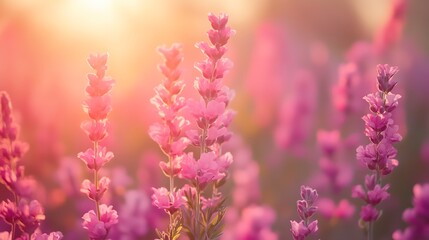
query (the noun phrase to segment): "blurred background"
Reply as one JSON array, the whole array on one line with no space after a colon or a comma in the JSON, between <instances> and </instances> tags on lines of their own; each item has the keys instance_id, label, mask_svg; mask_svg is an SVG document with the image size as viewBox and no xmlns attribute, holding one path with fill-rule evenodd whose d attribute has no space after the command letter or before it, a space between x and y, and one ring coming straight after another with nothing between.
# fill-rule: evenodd
<instances>
[{"instance_id":1,"label":"blurred background","mask_svg":"<svg viewBox=\"0 0 429 240\"><path fill-rule=\"evenodd\" d=\"M151 187L166 186L166 181L157 165L160 160L165 160L158 147L147 135L149 125L160 120L149 100L154 94L153 88L163 80L156 66L163 61L155 50L159 45L181 42L185 59L181 66L187 87L185 94L194 97L193 80L199 74L192 65L205 57L193 46L196 42L207 41L206 31L211 27L206 17L209 12L229 14L230 26L238 32L230 41L227 56L235 63L224 83L236 91L236 96L230 106L238 112L232 126L235 136L227 148L234 153L236 163L231 170L231 180L224 190L232 207L227 220L233 227L247 224L255 229L266 228L280 239L291 239L289 220L298 219L295 207L300 185L305 184L318 188L321 198L332 199L318 216L321 229L315 239L362 239L362 234L357 223L362 202L350 198L352 185L362 183L367 170L358 163L355 157L356 146L369 143L363 134L364 126L361 117L369 110L361 97L375 90L376 64L385 63L399 67L397 92L403 96L395 118L404 139L398 146L400 166L385 180L391 184L391 199L382 205L383 217L376 225L376 239L390 239L393 230L406 227L401 217L402 211L412 204L412 186L429 180L429 138L428 119L429 61L428 2L424 0L246 0L174 0L0 0L0 90L8 92L13 103L15 120L21 125L21 139L31 145L24 159L26 173L35 177L39 184L35 198L41 200L47 215L41 229L62 231L67 239L83 239L80 218L91 203L79 190L80 182L90 175L76 155L91 145L79 124L88 118L81 107L87 82L86 76L91 70L86 61L89 53L109 53L107 74L117 80L113 92L113 110L109 117L111 124L110 134L105 143L115 156L103 174L112 177L112 190L108 200L118 209L123 221L114 232L114 239L152 239L155 227L165 225L165 216L150 205ZM334 163L340 166L335 191L326 176L327 168L322 144L327 141L339 148ZM227 228L225 239L247 239ZM245 191L246 184L253 186L253 195ZM348 199L346 205L336 205L343 199ZM260 212L247 210L258 207ZM269 239L262 234L258 239Z\"/></svg>"}]
</instances>

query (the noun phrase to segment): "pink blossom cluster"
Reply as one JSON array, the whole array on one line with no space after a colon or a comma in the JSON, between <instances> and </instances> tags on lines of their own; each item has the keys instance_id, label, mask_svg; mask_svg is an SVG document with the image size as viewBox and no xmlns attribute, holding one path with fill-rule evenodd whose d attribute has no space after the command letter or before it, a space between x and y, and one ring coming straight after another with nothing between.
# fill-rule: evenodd
<instances>
[{"instance_id":1,"label":"pink blossom cluster","mask_svg":"<svg viewBox=\"0 0 429 240\"><path fill-rule=\"evenodd\" d=\"M229 152L221 153L221 144L230 139L231 135L228 128L235 112L226 109L234 94L229 88L223 85L222 80L226 71L231 68L232 62L228 59L223 57L227 50L226 45L229 39L235 32L227 26L228 18L224 13L217 16L210 14L208 18L212 27L207 33L211 44L203 41L195 45L207 56L206 60L196 63L195 66L203 76L196 78L194 85L202 100L186 100L179 96L184 87L184 82L179 80L181 71L176 68L183 58L180 45L175 44L170 48L163 47L158 50L164 56L165 62L159 68L165 78L161 84L155 88L156 95L151 100L157 109L162 121L151 126L148 133L168 157L168 162L161 162L160 166L164 173L170 180L170 189L162 188L153 188L154 193L152 199L155 206L166 211L170 216L169 233L160 234L162 238L175 238L171 235L177 224L172 215L188 201L187 209L193 217L182 222L195 222L191 224L183 224L196 239L200 236L201 214L203 210L218 208L222 202L221 195L216 189L225 182L228 168L232 162L232 156ZM184 107L189 108L193 123L197 128L184 131L192 121L183 117L180 113ZM188 180L191 186L186 185L182 189L176 190L174 183L174 176ZM204 197L201 193L209 184L213 184L214 191L210 197ZM200 148L199 156L194 156L193 152L184 153L189 144Z\"/></svg>"},{"instance_id":2,"label":"pink blossom cluster","mask_svg":"<svg viewBox=\"0 0 429 240\"><path fill-rule=\"evenodd\" d=\"M229 140L232 135L228 128L231 123L235 112L227 108L234 95L233 91L223 84L223 78L225 74L232 66L232 62L224 56L227 50L226 45L230 37L236 33L228 25L228 16L224 14L215 15L210 13L208 17L212 28L207 32L210 42L200 42L195 45L208 57L204 61L198 62L194 65L201 73L203 77L197 77L194 83L195 88L201 96L201 100L189 100L188 106L196 124L196 129L187 130L187 135L193 145L200 148L199 156L195 156L191 153L184 155L180 177L189 181L195 189L195 197L188 193L188 208L186 212L189 217L185 226L189 231L190 237L199 238L205 235L214 238L220 235L222 227L221 222L225 212L222 195L218 188L226 182L227 171L233 160L232 154L228 152L222 153L222 144ZM208 197L203 196L204 191L209 184L213 184L211 194L207 193Z\"/></svg>"},{"instance_id":3,"label":"pink blossom cluster","mask_svg":"<svg viewBox=\"0 0 429 240\"><path fill-rule=\"evenodd\" d=\"M4 92L0 92L0 182L13 194L14 200L12 201L9 199L0 203L0 215L11 227L10 232L4 232L0 233L1 239L47 239L46 237L53 239L61 239L63 234L59 232L55 232L48 234L42 234L39 229L40 224L45 218L43 207L37 200L32 200L33 193L36 183L34 179L24 174L25 169L21 161L28 148L27 144L18 140L19 132L19 127L14 121L12 115L12 106L8 94Z\"/></svg>"},{"instance_id":4,"label":"pink blossom cluster","mask_svg":"<svg viewBox=\"0 0 429 240\"><path fill-rule=\"evenodd\" d=\"M185 98L180 96L184 88L185 84L180 78L181 72L178 68L183 59L181 45L175 44L169 48L165 46L158 48L159 53L164 57L164 63L159 65L159 69L165 78L162 83L155 88L156 95L151 99L151 103L157 108L162 123L156 123L151 126L149 130L150 137L157 143L168 158L168 162L161 161L159 165L163 172L170 180L170 189L162 187L157 189L153 188L154 193L152 196L153 204L160 209L163 209L172 215L175 212L185 203L181 189L176 191L174 184L174 178L181 172L181 164L185 149L189 144L189 139L183 136L183 129L189 125L189 121L179 114L185 106Z\"/></svg>"},{"instance_id":5,"label":"pink blossom cluster","mask_svg":"<svg viewBox=\"0 0 429 240\"><path fill-rule=\"evenodd\" d=\"M408 224L408 227L402 231L398 230L394 232L393 237L394 240L404 240L425 239L429 239L429 183L423 184L416 184L413 189L414 195L413 204L413 208L406 209L403 213L402 217L404 221Z\"/></svg>"},{"instance_id":6,"label":"pink blossom cluster","mask_svg":"<svg viewBox=\"0 0 429 240\"><path fill-rule=\"evenodd\" d=\"M91 210L83 215L83 221L82 225L84 229L88 230L89 239L96 240L106 239L112 226L118 222L118 216L116 210L111 206L99 203L109 187L110 181L108 177L99 177L99 170L114 157L113 153L109 151L99 143L107 136L108 119L107 118L111 110L111 97L110 92L114 84L114 80L104 75L107 69L107 54L98 55L90 55L88 59L88 64L97 72L88 74L88 85L85 89L87 96L83 106L84 111L89 115L90 119L83 122L80 126L93 143L93 147L88 149L84 152L80 152L78 156L86 165L88 169L92 171L94 175L93 181L86 179L82 182L80 191L88 196L88 198L95 202L95 211Z\"/></svg>"},{"instance_id":7,"label":"pink blossom cluster","mask_svg":"<svg viewBox=\"0 0 429 240\"><path fill-rule=\"evenodd\" d=\"M380 215L380 211L375 207L389 197L388 188L389 190L389 184L382 185L381 180L382 176L390 174L395 167L398 166L398 162L395 158L397 154L397 150L393 147L393 143L401 141L402 137L398 134L398 126L394 124L392 113L398 105L398 101L401 97L400 95L391 93L397 82L392 79L398 71L397 67L390 67L387 65L377 65L378 76L377 74L377 82L378 92L366 95L364 98L369 104L370 113L361 118L365 121L365 134L371 142L365 146L359 146L356 151L356 155L358 160L369 169L372 173L366 176L364 186L360 185L355 186L353 190L352 196L356 198L360 198L365 201L366 205L361 208L360 216L362 221L369 223L368 229L368 234L372 234L372 223L378 219Z\"/></svg>"},{"instance_id":8,"label":"pink blossom cluster","mask_svg":"<svg viewBox=\"0 0 429 240\"><path fill-rule=\"evenodd\" d=\"M306 186L301 186L301 200L297 200L297 210L300 217L302 221L298 222L293 220L290 221L291 225L291 230L294 240L303 240L311 234L317 232L318 228L318 219L310 222L310 218L314 215L317 210L317 208L314 204L318 197L318 194L316 190Z\"/></svg>"}]
</instances>

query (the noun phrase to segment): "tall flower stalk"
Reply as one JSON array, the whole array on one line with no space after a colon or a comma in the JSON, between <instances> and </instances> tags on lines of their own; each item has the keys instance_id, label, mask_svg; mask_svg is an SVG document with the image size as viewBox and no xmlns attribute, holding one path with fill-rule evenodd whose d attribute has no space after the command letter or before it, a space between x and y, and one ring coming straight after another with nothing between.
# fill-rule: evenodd
<instances>
[{"instance_id":1,"label":"tall flower stalk","mask_svg":"<svg viewBox=\"0 0 429 240\"><path fill-rule=\"evenodd\" d=\"M402 217L403 219L408 225L403 231L397 230L393 233L392 238L395 240L404 240L425 239L429 239L429 183L425 183L423 184L418 184L414 185L413 190L414 195L413 202L413 208L409 208L404 211Z\"/></svg>"},{"instance_id":2,"label":"tall flower stalk","mask_svg":"<svg viewBox=\"0 0 429 240\"><path fill-rule=\"evenodd\" d=\"M110 181L109 177L100 177L99 170L114 157L113 152L107 151L106 147L102 146L101 142L107 135L108 120L107 117L111 110L111 96L110 92L115 81L109 77L105 76L107 59L107 54L97 55L89 55L88 62L90 66L97 72L88 74L88 84L85 90L87 97L83 105L84 111L89 115L90 119L82 122L81 127L89 138L93 145L84 152L80 152L78 156L86 165L93 174L93 181L86 179L82 182L80 191L95 203L95 211L91 210L83 215L83 228L88 230L88 235L91 240L101 240L106 239L112 226L118 222L118 217L117 212L113 210L113 206L108 206L105 204L101 204L101 200L104 194L108 189Z\"/></svg>"},{"instance_id":3,"label":"tall flower stalk","mask_svg":"<svg viewBox=\"0 0 429 240\"><path fill-rule=\"evenodd\" d=\"M44 211L40 203L36 200L32 200L35 184L35 179L24 175L25 168L22 163L22 158L29 148L27 144L18 140L19 132L19 127L14 121L12 115L12 105L7 92L0 92L0 182L13 194L13 200L8 199L0 203L0 215L11 227L10 232L4 232L0 233L0 239L44 239L48 237L54 240L61 239L63 235L59 232L54 232L50 234L43 234L37 231L41 223L45 218Z\"/></svg>"},{"instance_id":4,"label":"tall flower stalk","mask_svg":"<svg viewBox=\"0 0 429 240\"><path fill-rule=\"evenodd\" d=\"M352 197L359 198L365 201L366 205L361 208L360 217L360 223L366 230L368 240L373 240L374 225L375 221L381 216L381 211L377 209L378 205L389 197L388 190L390 186L382 183L382 177L391 173L394 168L398 166L398 162L395 158L397 154L397 150L393 147L393 143L399 142L403 139L398 133L398 126L394 125L394 121L392 117L393 112L398 105L398 100L402 97L391 92L398 82L392 80L393 76L398 72L398 67L390 67L386 64L377 66L378 75L377 76L377 82L378 92L369 94L363 98L369 103L370 113L361 118L365 121L365 135L369 138L370 142L367 146L359 146L357 149L357 159L367 167L372 172L365 177L365 184L355 186L352 193Z\"/></svg>"},{"instance_id":5,"label":"tall flower stalk","mask_svg":"<svg viewBox=\"0 0 429 240\"><path fill-rule=\"evenodd\" d=\"M226 45L229 39L236 31L227 26L228 16L224 14L219 15L209 14L208 18L212 28L207 33L211 43L203 42L195 44L207 57L203 62L196 62L195 66L203 76L195 79L194 86L200 96L200 100L189 100L189 107L197 128L187 131L187 135L193 145L199 148L199 156L195 157L192 152L183 156L181 164L182 168L178 177L189 180L193 188L185 192L188 202L188 207L184 212L184 227L191 239L216 239L222 234L222 220L225 213L224 200L218 188L225 183L228 169L232 162L232 153L222 153L221 145L232 137L228 129L234 114L232 110L226 109L235 92L224 85L222 80L225 74L232 66L232 62L223 56L227 50ZM211 185L211 193L207 191Z\"/></svg>"},{"instance_id":6,"label":"tall flower stalk","mask_svg":"<svg viewBox=\"0 0 429 240\"><path fill-rule=\"evenodd\" d=\"M177 67L183 60L181 45L177 44L173 44L170 48L165 46L158 48L158 52L164 57L164 63L159 65L159 69L164 76L163 82L155 88L156 95L151 99L151 103L155 106L161 119L161 123L156 123L151 126L149 130L150 137L159 145L161 149L168 158L168 162L161 161L159 165L163 172L169 179L169 190L163 187L159 188L153 188L154 193L152 196L153 204L160 209L163 209L169 216L169 225L167 231L157 231L159 238L165 240L177 239L180 234L181 226L181 215L179 209L185 202L180 189L176 191L174 179L181 170L180 162L186 148L189 144L189 139L183 136L182 131L190 122L179 114L185 106L185 98L180 96L185 84L180 78L181 72Z\"/></svg>"}]
</instances>

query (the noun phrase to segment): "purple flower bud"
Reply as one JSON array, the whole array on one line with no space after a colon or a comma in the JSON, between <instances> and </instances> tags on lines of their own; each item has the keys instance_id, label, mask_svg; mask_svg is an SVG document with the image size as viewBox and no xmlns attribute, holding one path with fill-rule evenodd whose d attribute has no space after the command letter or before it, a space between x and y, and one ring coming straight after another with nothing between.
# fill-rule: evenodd
<instances>
[{"instance_id":1,"label":"purple flower bud","mask_svg":"<svg viewBox=\"0 0 429 240\"><path fill-rule=\"evenodd\" d=\"M377 64L377 70L378 74L377 77L378 85L378 89L382 92L388 93L389 92L394 88L397 83L392 80L392 77L399 71L397 67L389 67L388 63L383 65L379 64L378 66Z\"/></svg>"}]
</instances>

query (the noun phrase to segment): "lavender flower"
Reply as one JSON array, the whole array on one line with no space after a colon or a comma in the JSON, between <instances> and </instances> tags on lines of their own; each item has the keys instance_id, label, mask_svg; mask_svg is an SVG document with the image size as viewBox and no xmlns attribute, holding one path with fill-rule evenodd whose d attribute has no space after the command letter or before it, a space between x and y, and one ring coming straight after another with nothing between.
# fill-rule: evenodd
<instances>
[{"instance_id":1,"label":"lavender flower","mask_svg":"<svg viewBox=\"0 0 429 240\"><path fill-rule=\"evenodd\" d=\"M104 75L107 68L107 54L99 55L89 55L88 62L97 74L88 74L88 85L85 90L88 96L83 105L83 109L89 116L91 120L85 121L80 126L93 143L93 147L88 149L84 152L80 152L77 156L85 163L89 170L94 171L94 178L93 183L91 180L85 179L82 183L80 191L88 196L88 198L95 202L95 211L91 210L83 215L82 219L84 220L82 224L83 228L88 230L89 237L93 240L101 240L106 238L112 226L118 222L118 216L116 210L113 210L113 206L108 206L104 204L100 205L100 201L104 194L109 188L110 178L99 176L99 170L114 157L113 153L106 150L107 149L99 144L107 135L107 131L108 121L107 117L111 110L111 100L110 92L114 84L114 80Z\"/></svg>"},{"instance_id":2,"label":"lavender flower","mask_svg":"<svg viewBox=\"0 0 429 240\"><path fill-rule=\"evenodd\" d=\"M413 189L414 195L413 204L413 208L406 209L403 213L402 219L409 225L404 231L398 230L394 232L392 236L394 240L402 240L425 239L429 239L429 183L421 185L422 184L416 184Z\"/></svg>"},{"instance_id":3,"label":"lavender flower","mask_svg":"<svg viewBox=\"0 0 429 240\"><path fill-rule=\"evenodd\" d=\"M393 143L401 141L402 137L397 132L399 127L393 123L392 113L396 108L398 104L397 102L401 96L391 92L397 83L392 78L398 71L397 67L390 67L387 65L377 65L377 82L378 92L372 94L368 94L364 99L369 103L370 113L361 118L365 121L365 134L369 139L371 143L365 146L359 146L356 151L357 159L369 169L372 173L366 176L364 186L358 185L353 188L352 196L356 198L360 198L365 201L366 205L361 208L361 220L367 229L368 239L372 239L373 229L373 224L380 216L380 211L375 207L389 197L389 193L386 191L390 188L388 184L382 185L381 180L382 176L390 174L395 167L398 166L398 162L395 158L397 154L397 150L393 147Z\"/></svg>"},{"instance_id":4,"label":"lavender flower","mask_svg":"<svg viewBox=\"0 0 429 240\"><path fill-rule=\"evenodd\" d=\"M8 200L0 202L0 217L4 219L11 227L11 231L1 233L5 239L17 239L20 232L19 238L28 239L35 237L35 233L38 229L41 223L45 219L44 210L40 203L36 200L31 199L33 190L35 185L35 181L32 177L25 176L24 172L25 168L22 164L21 160L28 148L27 144L18 140L19 132L19 126L13 121L12 112L12 106L8 95L4 92L0 92L0 182L14 195L14 201ZM54 239L62 239L62 234L58 233Z\"/></svg>"},{"instance_id":5,"label":"lavender flower","mask_svg":"<svg viewBox=\"0 0 429 240\"><path fill-rule=\"evenodd\" d=\"M291 225L291 230L294 240L304 240L308 236L313 233L315 233L318 229L318 221L316 220L310 222L310 218L313 216L317 209L317 207L312 205L318 199L318 195L316 190L305 186L301 186L301 200L297 200L297 207L298 213L302 221L298 222L294 221L295 220L290 221Z\"/></svg>"},{"instance_id":6,"label":"lavender flower","mask_svg":"<svg viewBox=\"0 0 429 240\"><path fill-rule=\"evenodd\" d=\"M176 220L181 218L179 210L185 202L180 189L176 191L174 179L180 172L182 168L182 160L185 150L189 144L189 139L183 136L183 130L190 122L179 114L185 106L185 98L180 96L185 84L180 78L181 72L178 68L183 59L181 46L178 44L173 44L169 49L165 46L158 48L159 53L164 57L164 64L159 65L159 69L165 78L162 83L155 88L156 95L151 99L151 103L155 106L162 121L154 124L150 127L149 132L150 137L157 143L168 158L168 162L161 161L159 165L164 174L169 178L169 190L163 187L159 188L153 188L152 202L154 206L165 211L169 216L169 226L166 232L158 232L159 239L174 239L180 236L181 222Z\"/></svg>"},{"instance_id":7,"label":"lavender flower","mask_svg":"<svg viewBox=\"0 0 429 240\"><path fill-rule=\"evenodd\" d=\"M208 57L204 61L194 64L203 77L197 77L194 83L195 88L201 96L201 100L189 100L188 106L198 128L187 131L187 136L192 144L200 149L198 157L194 157L192 153L185 154L181 160L181 171L178 176L189 181L195 189L195 196L190 192L185 193L188 203L187 208L184 212L184 227L187 231L190 238L198 239L205 238L218 238L222 232L222 220L225 213L224 200L218 188L224 184L228 175L228 169L233 160L232 155L228 152L222 153L222 144L229 140L232 135L228 129L234 115L233 111L227 108L234 95L233 91L223 85L222 80L225 74L232 66L232 62L223 56L227 50L226 45L229 39L236 32L227 26L228 16L224 14L219 15L209 14L208 18L212 27L207 33L211 44L203 41L195 45ZM212 191L209 198L202 198L202 194L208 185L212 185Z\"/></svg>"}]
</instances>

